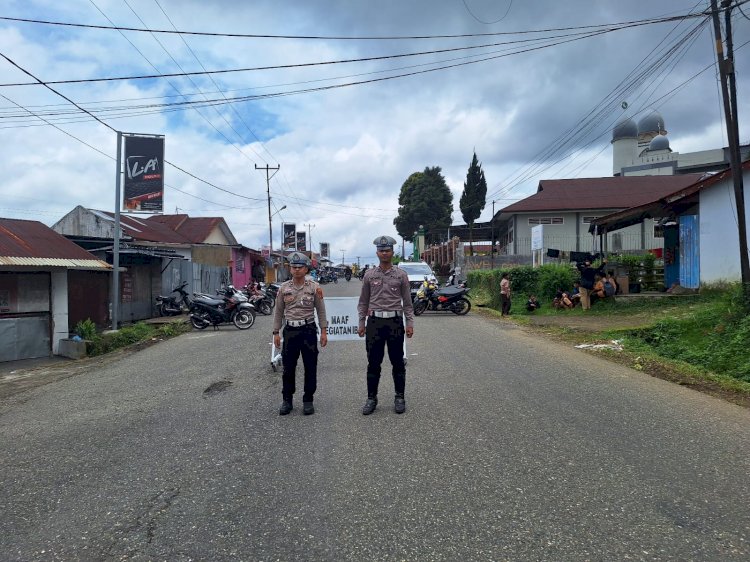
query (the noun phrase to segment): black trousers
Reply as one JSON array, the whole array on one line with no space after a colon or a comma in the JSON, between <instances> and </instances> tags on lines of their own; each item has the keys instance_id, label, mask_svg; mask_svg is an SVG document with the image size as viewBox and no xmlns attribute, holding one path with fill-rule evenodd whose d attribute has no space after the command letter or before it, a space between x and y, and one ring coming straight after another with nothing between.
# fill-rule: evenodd
<instances>
[{"instance_id":1,"label":"black trousers","mask_svg":"<svg viewBox=\"0 0 750 562\"><path fill-rule=\"evenodd\" d=\"M508 315L510 314L511 304L511 298L505 295L501 294L501 315Z\"/></svg>"},{"instance_id":2,"label":"black trousers","mask_svg":"<svg viewBox=\"0 0 750 562\"><path fill-rule=\"evenodd\" d=\"M374 399L377 395L381 372L381 365L384 358L386 347L391 364L395 393L403 395L405 390L405 382L406 370L404 361L403 350L405 331L402 317L386 318L379 318L371 316L367 318L366 331L366 348L368 361L367 374L367 381L368 397Z\"/></svg>"},{"instance_id":3,"label":"black trousers","mask_svg":"<svg viewBox=\"0 0 750 562\"><path fill-rule=\"evenodd\" d=\"M304 387L303 402L312 402L317 386L317 359L318 355L317 340L317 330L315 322L301 327L295 327L285 326L284 331L284 338L282 346L282 361L283 365L282 386L282 396L285 401L291 401L296 388L295 377L298 359L301 353L304 369Z\"/></svg>"}]
</instances>

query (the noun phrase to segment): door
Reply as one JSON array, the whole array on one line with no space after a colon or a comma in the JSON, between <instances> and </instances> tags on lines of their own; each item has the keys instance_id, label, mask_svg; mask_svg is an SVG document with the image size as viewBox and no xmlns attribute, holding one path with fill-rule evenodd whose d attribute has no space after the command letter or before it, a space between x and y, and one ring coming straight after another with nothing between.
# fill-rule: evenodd
<instances>
[{"instance_id":1,"label":"door","mask_svg":"<svg viewBox=\"0 0 750 562\"><path fill-rule=\"evenodd\" d=\"M679 277L680 285L687 288L695 289L699 288L700 282L699 249L699 224L697 215L683 215L679 217L679 263L680 273Z\"/></svg>"}]
</instances>

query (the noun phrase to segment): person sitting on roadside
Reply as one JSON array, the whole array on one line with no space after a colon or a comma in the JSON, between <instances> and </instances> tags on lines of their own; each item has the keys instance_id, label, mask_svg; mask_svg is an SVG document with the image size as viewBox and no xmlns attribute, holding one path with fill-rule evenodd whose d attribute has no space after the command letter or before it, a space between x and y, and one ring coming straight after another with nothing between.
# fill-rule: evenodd
<instances>
[{"instance_id":1,"label":"person sitting on roadside","mask_svg":"<svg viewBox=\"0 0 750 562\"><path fill-rule=\"evenodd\" d=\"M614 276L614 272L611 270L607 271L604 279L605 289L605 293L609 296L614 296L618 291L618 285L616 280ZM611 287L607 287L607 283L609 283Z\"/></svg>"},{"instance_id":2,"label":"person sitting on roadside","mask_svg":"<svg viewBox=\"0 0 750 562\"><path fill-rule=\"evenodd\" d=\"M594 284L593 288L590 293L590 297L592 304L599 300L606 298L606 294L602 275L596 273L594 280Z\"/></svg>"},{"instance_id":3,"label":"person sitting on roadside","mask_svg":"<svg viewBox=\"0 0 750 562\"><path fill-rule=\"evenodd\" d=\"M580 303L580 297L581 299L580 290L580 281L574 281L573 286L573 291L568 295L574 307Z\"/></svg>"},{"instance_id":4,"label":"person sitting on roadside","mask_svg":"<svg viewBox=\"0 0 750 562\"><path fill-rule=\"evenodd\" d=\"M558 309L572 309L574 306L574 304L567 292L562 291L559 287L553 300L553 308Z\"/></svg>"},{"instance_id":5,"label":"person sitting on roadside","mask_svg":"<svg viewBox=\"0 0 750 562\"><path fill-rule=\"evenodd\" d=\"M526 308L528 312L533 312L538 309L541 305L535 296L536 295L530 294L526 304Z\"/></svg>"}]
</instances>

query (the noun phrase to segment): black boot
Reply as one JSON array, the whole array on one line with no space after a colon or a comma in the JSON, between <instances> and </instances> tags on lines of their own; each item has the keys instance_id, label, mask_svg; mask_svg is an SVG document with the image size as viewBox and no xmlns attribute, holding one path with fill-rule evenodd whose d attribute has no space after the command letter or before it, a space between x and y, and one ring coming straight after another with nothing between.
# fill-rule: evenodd
<instances>
[{"instance_id":1,"label":"black boot","mask_svg":"<svg viewBox=\"0 0 750 562\"><path fill-rule=\"evenodd\" d=\"M312 401L308 401L310 402L303 402L303 414L305 415L309 415L314 414L315 410L314 411L314 406Z\"/></svg>"},{"instance_id":2,"label":"black boot","mask_svg":"<svg viewBox=\"0 0 750 562\"><path fill-rule=\"evenodd\" d=\"M398 392L395 396L394 405L395 413L400 414L404 413L406 408L405 400L404 398L404 394Z\"/></svg>"},{"instance_id":3,"label":"black boot","mask_svg":"<svg viewBox=\"0 0 750 562\"><path fill-rule=\"evenodd\" d=\"M284 400L279 410L279 415L286 415L290 413L293 409L293 405L291 400Z\"/></svg>"},{"instance_id":4,"label":"black boot","mask_svg":"<svg viewBox=\"0 0 750 562\"><path fill-rule=\"evenodd\" d=\"M377 405L377 397L368 397L366 402L362 409L362 415L368 415L372 414L375 410Z\"/></svg>"}]
</instances>

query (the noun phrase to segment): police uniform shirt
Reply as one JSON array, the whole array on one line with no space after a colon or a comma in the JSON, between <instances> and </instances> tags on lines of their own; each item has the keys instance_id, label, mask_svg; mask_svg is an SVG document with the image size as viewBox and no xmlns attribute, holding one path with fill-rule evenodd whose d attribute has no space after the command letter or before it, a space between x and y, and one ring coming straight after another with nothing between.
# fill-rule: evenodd
<instances>
[{"instance_id":1,"label":"police uniform shirt","mask_svg":"<svg viewBox=\"0 0 750 562\"><path fill-rule=\"evenodd\" d=\"M379 266L367 271L363 279L363 286L358 305L359 327L364 329L366 317L373 311L402 311L406 318L406 327L412 327L414 318L408 274L402 269L395 267L384 270Z\"/></svg>"},{"instance_id":2,"label":"police uniform shirt","mask_svg":"<svg viewBox=\"0 0 750 562\"><path fill-rule=\"evenodd\" d=\"M289 321L298 321L313 318L316 310L321 330L325 330L327 323L323 292L318 283L307 279L301 288L295 287L293 279L281 284L278 293L274 313L273 332L279 331L284 317Z\"/></svg>"}]
</instances>

